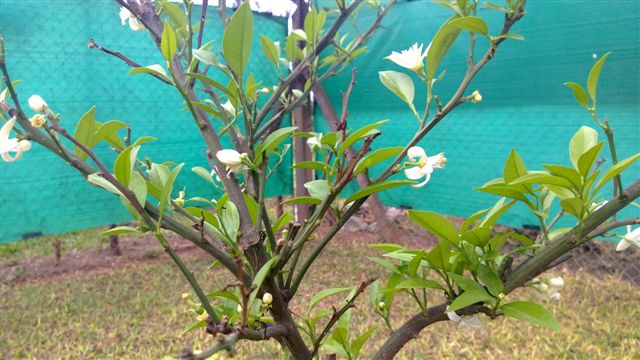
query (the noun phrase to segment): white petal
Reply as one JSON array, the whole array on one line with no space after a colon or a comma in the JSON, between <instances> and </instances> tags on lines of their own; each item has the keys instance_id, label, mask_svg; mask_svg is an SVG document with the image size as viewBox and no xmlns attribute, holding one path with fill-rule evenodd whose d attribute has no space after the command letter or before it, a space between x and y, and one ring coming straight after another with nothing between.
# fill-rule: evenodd
<instances>
[{"instance_id":1,"label":"white petal","mask_svg":"<svg viewBox=\"0 0 640 360\"><path fill-rule=\"evenodd\" d=\"M564 281L562 277L554 277L549 280L549 285L553 288L558 290L563 288L564 286Z\"/></svg>"},{"instance_id":2,"label":"white petal","mask_svg":"<svg viewBox=\"0 0 640 360\"><path fill-rule=\"evenodd\" d=\"M11 157L10 152L6 152L1 154L2 159L6 162L13 162L19 160L22 156L23 152L21 148L18 146L16 146L15 149L16 155Z\"/></svg>"},{"instance_id":3,"label":"white petal","mask_svg":"<svg viewBox=\"0 0 640 360\"><path fill-rule=\"evenodd\" d=\"M433 173L434 170L431 164L427 163L426 165L420 168L423 174L426 175Z\"/></svg>"},{"instance_id":4,"label":"white petal","mask_svg":"<svg viewBox=\"0 0 640 360\"><path fill-rule=\"evenodd\" d=\"M421 183L413 185L411 185L411 187L416 188L421 188L427 184L429 182L431 174L427 174L424 181Z\"/></svg>"},{"instance_id":5,"label":"white petal","mask_svg":"<svg viewBox=\"0 0 640 360\"><path fill-rule=\"evenodd\" d=\"M561 294L558 292L554 292L550 295L550 299L553 301L559 301L561 297Z\"/></svg>"},{"instance_id":6,"label":"white petal","mask_svg":"<svg viewBox=\"0 0 640 360\"><path fill-rule=\"evenodd\" d=\"M630 247L631 243L625 240L626 239L621 239L618 243L616 247L616 251L620 252L625 250Z\"/></svg>"},{"instance_id":7,"label":"white petal","mask_svg":"<svg viewBox=\"0 0 640 360\"><path fill-rule=\"evenodd\" d=\"M461 321L462 319L462 317L458 315L454 312L447 312L447 315L449 319L450 320L457 323Z\"/></svg>"},{"instance_id":8,"label":"white petal","mask_svg":"<svg viewBox=\"0 0 640 360\"><path fill-rule=\"evenodd\" d=\"M0 130L0 142L4 140L8 140L9 139L9 135L14 126L16 121L16 117L13 117L5 123Z\"/></svg>"},{"instance_id":9,"label":"white petal","mask_svg":"<svg viewBox=\"0 0 640 360\"><path fill-rule=\"evenodd\" d=\"M125 7L121 7L120 9L119 16L121 20L122 25L124 26L126 22L126 20L132 16L131 12L127 9Z\"/></svg>"},{"instance_id":10,"label":"white petal","mask_svg":"<svg viewBox=\"0 0 640 360\"><path fill-rule=\"evenodd\" d=\"M425 174L420 167L416 166L415 166L404 170L404 173L407 178L411 180L418 180L424 177L426 175Z\"/></svg>"},{"instance_id":11,"label":"white petal","mask_svg":"<svg viewBox=\"0 0 640 360\"><path fill-rule=\"evenodd\" d=\"M19 140L17 144L20 149L24 152L25 152L31 149L32 146L31 141L27 140Z\"/></svg>"},{"instance_id":12,"label":"white petal","mask_svg":"<svg viewBox=\"0 0 640 360\"><path fill-rule=\"evenodd\" d=\"M632 231L629 231L630 229L630 225L628 228L628 231L626 235L625 238L630 241L635 242L640 242L640 227L639 227Z\"/></svg>"},{"instance_id":13,"label":"white petal","mask_svg":"<svg viewBox=\"0 0 640 360\"><path fill-rule=\"evenodd\" d=\"M47 104L43 99L43 98L37 95L33 95L28 99L28 103L31 109L36 112L40 113L44 113L47 108Z\"/></svg>"},{"instance_id":14,"label":"white petal","mask_svg":"<svg viewBox=\"0 0 640 360\"><path fill-rule=\"evenodd\" d=\"M432 167L437 168L444 168L447 161L446 157L445 157L443 152L441 152L433 156L429 156L427 159L427 164L430 164Z\"/></svg>"},{"instance_id":15,"label":"white petal","mask_svg":"<svg viewBox=\"0 0 640 360\"><path fill-rule=\"evenodd\" d=\"M140 23L138 19L132 16L129 20L129 25L132 30L137 31L141 31L145 29L144 25L141 23Z\"/></svg>"},{"instance_id":16,"label":"white petal","mask_svg":"<svg viewBox=\"0 0 640 360\"><path fill-rule=\"evenodd\" d=\"M231 149L224 149L217 152L216 155L219 161L226 165L231 166L233 166L240 165L242 162L241 158L241 154L235 150Z\"/></svg>"},{"instance_id":17,"label":"white petal","mask_svg":"<svg viewBox=\"0 0 640 360\"><path fill-rule=\"evenodd\" d=\"M16 152L19 147L18 144L18 140L14 138L15 139L9 139L0 141L0 154L4 154L12 151Z\"/></svg>"},{"instance_id":18,"label":"white petal","mask_svg":"<svg viewBox=\"0 0 640 360\"><path fill-rule=\"evenodd\" d=\"M480 318L478 314L473 314L475 315L468 316L463 318L461 323L460 324L461 327L474 331L483 331L485 328L483 323Z\"/></svg>"},{"instance_id":19,"label":"white petal","mask_svg":"<svg viewBox=\"0 0 640 360\"><path fill-rule=\"evenodd\" d=\"M422 159L427 159L427 155L423 148L418 146L414 146L410 148L409 147L407 154L407 155L412 161L416 161Z\"/></svg>"}]
</instances>

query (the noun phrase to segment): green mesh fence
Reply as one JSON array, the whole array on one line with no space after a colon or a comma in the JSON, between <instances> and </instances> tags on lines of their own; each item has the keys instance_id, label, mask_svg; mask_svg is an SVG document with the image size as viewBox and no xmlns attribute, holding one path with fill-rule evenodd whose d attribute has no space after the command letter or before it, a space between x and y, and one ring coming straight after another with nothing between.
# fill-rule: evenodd
<instances>
[{"instance_id":1,"label":"green mesh fence","mask_svg":"<svg viewBox=\"0 0 640 360\"><path fill-rule=\"evenodd\" d=\"M214 197L207 184L188 169L197 166L209 167L204 153L205 146L188 113L182 110L182 100L174 89L149 76L127 74L130 68L117 59L86 47L90 38L104 46L121 52L142 65L158 64L164 61L145 31L135 32L120 23L117 4L112 0L76 1L47 1L1 0L0 27L6 41L8 67L13 78L24 80L17 89L25 106L27 98L34 93L42 96L56 112L60 112L63 126L73 130L80 116L95 104L97 108L97 121L117 119L132 124L132 138L153 135L159 140L144 145L140 152L157 162L171 161L186 162L176 188L186 187L188 194ZM122 221L130 218L118 199L102 190L88 185L82 177L58 158L41 147L35 146L19 162L0 164L0 202L1 206L0 229L0 242L12 241L37 233L52 234ZM286 35L286 19L255 14L255 27L272 39ZM268 84L276 83L278 77L272 73L270 64L260 60L260 41L256 36L253 55L248 69ZM212 29L219 29L219 17L213 9L208 14L209 27L205 41L213 40L218 46L221 42L221 32L214 34ZM290 180L284 173L276 173L268 189L271 195L282 193ZM96 150L104 158L114 158L113 153L105 146ZM200 7L195 5L193 13L200 15Z\"/></svg>"},{"instance_id":2,"label":"green mesh fence","mask_svg":"<svg viewBox=\"0 0 640 360\"><path fill-rule=\"evenodd\" d=\"M594 60L592 56L612 51L603 71L599 91L599 108L612 122L621 159L639 151L640 115L640 7L637 1L529 1L528 14L512 31L526 36L526 42L510 41L501 46L496 57L481 73L470 88L482 91L483 103L465 105L454 112L421 143L430 153L445 151L449 160L446 170L437 171L428 185L418 190L408 187L381 193L384 204L395 206L401 205L463 216L493 204L495 197L471 190L500 175L503 163L512 147L517 147L530 169L542 163L567 163L567 143L580 125L593 125L587 113L577 105L562 83L566 81L584 82ZM120 119L132 124L134 137L152 134L160 139L145 146L143 152L157 161L174 160L187 162L178 186L186 186L189 193L210 196L205 184L187 170L194 166L208 166L201 152L204 146L187 114L180 110L180 100L174 90L151 78L127 76L128 67L114 59L86 48L88 38L92 38L105 46L120 50L142 64L152 64L162 62L144 33L134 33L120 25L117 6L108 0L77 3L59 2L3 0L1 4L0 25L7 42L8 62L14 78L25 80L19 89L25 100L31 93L39 93L61 112L64 127L72 128L79 117L93 104L97 105L98 120ZM13 241L30 232L55 233L126 220L128 216L117 200L100 190L87 186L83 179L52 155L36 147L19 162L0 165L0 242ZM354 128L371 121L390 119L374 147L396 146L409 139L418 125L402 104L378 82L377 71L399 68L383 58L394 50L406 49L414 42L427 42L450 13L428 1L412 1L399 3L369 46L369 53L354 63L359 72L356 90L350 102L350 127ZM440 67L448 72L437 90L444 100L452 94L463 75L468 44L463 34ZM257 15L256 30L276 40L287 30L284 22ZM256 44L250 69L269 85L277 79L270 78L270 64L261 60L260 46ZM332 79L324 85L334 103L340 104L340 92L347 87L349 71L342 76ZM515 208L502 218L504 223L517 226L534 222L524 209ZM290 192L291 180L285 173L279 173L268 187L272 195ZM497 34L502 17L496 12L482 9L481 16L488 18L492 32ZM627 171L623 181L628 184L640 176L640 166L636 165ZM315 121L320 131L327 128L321 112L316 110ZM362 10L360 24L370 23L372 14ZM640 215L638 208L630 208L624 215ZM478 40L478 52L486 48L486 41ZM319 1L319 6L330 5L334 2ZM102 148L98 152L107 155L109 150ZM211 22L217 20L211 11ZM220 44L220 33L214 39ZM416 100L425 95L417 93Z\"/></svg>"},{"instance_id":3,"label":"green mesh fence","mask_svg":"<svg viewBox=\"0 0 640 360\"><path fill-rule=\"evenodd\" d=\"M640 152L640 40L640 6L638 1L527 1L527 17L515 25L512 32L524 35L526 41L507 41L501 45L495 57L481 72L471 85L469 93L479 88L484 98L480 104L465 104L454 111L419 144L430 154L445 152L448 159L446 169L434 172L429 183L421 189L403 187L380 193L381 200L389 206L404 206L462 216L467 216L494 203L498 197L472 190L492 179L501 176L503 165L512 147L518 150L529 168L541 169L540 163L556 163L568 165L568 141L581 125L596 126L589 115L574 99L564 82L575 81L584 84L595 58L612 51L603 69L598 91L598 107L600 115L607 115L614 128L619 159ZM382 23L386 26L377 33L369 44L369 52L353 64L358 70L357 83L349 104L349 127L357 128L369 122L387 119L392 120L381 128L384 133L375 140L373 148L396 146L406 143L417 129L417 122L405 105L379 82L377 72L383 70L405 71L390 61L382 59L392 52L407 48L415 42L428 44L438 28L453 13L428 1L401 2ZM435 90L445 102L453 94L464 75L469 44L468 35L462 34L441 65L447 74ZM347 88L352 73L348 69L340 77L329 80L325 87L334 104L341 104L341 92ZM500 221L513 226L538 223L525 209L514 207ZM488 20L491 34L499 33L503 18L501 13L484 9L478 14ZM626 171L622 184L629 185L640 176L640 163ZM359 23L361 30L374 19L370 13L363 11ZM478 38L476 52L480 57L488 47L488 40ZM327 129L326 123L318 109L315 115L318 128ZM415 92L416 104L423 106L425 92ZM631 206L622 215L640 215L639 208ZM602 151L606 158L603 167L612 166L607 151Z\"/></svg>"}]
</instances>

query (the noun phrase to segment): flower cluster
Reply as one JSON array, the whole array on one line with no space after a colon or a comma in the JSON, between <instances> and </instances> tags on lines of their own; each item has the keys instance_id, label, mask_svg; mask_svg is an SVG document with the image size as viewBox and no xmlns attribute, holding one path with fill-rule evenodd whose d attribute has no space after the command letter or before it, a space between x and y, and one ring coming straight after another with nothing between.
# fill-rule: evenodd
<instances>
[{"instance_id":1,"label":"flower cluster","mask_svg":"<svg viewBox=\"0 0 640 360\"><path fill-rule=\"evenodd\" d=\"M420 188L427 184L434 169L444 169L447 159L442 152L433 156L428 156L423 148L415 146L408 149L407 155L410 160L412 165L415 165L404 170L404 173L407 178L411 180L418 180L424 177L425 181L411 186L415 188Z\"/></svg>"},{"instance_id":2,"label":"flower cluster","mask_svg":"<svg viewBox=\"0 0 640 360\"><path fill-rule=\"evenodd\" d=\"M543 294L552 300L557 301L561 298L560 291L564 286L564 281L562 277L553 277L544 281L538 278L534 279L532 285L539 293Z\"/></svg>"}]
</instances>

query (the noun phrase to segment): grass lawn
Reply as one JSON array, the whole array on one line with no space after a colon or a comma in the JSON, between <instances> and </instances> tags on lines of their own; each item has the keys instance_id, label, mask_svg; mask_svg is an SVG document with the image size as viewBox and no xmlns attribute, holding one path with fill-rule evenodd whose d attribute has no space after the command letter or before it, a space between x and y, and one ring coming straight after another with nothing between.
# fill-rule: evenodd
<instances>
[{"instance_id":1,"label":"grass lawn","mask_svg":"<svg viewBox=\"0 0 640 360\"><path fill-rule=\"evenodd\" d=\"M61 276L4 283L0 285L0 358L5 359L21 358L126 359L156 359L175 354L185 346L204 347L212 340L203 333L182 334L182 329L194 320L180 294L189 290L186 283L171 262L163 254L151 261L143 259L97 271L81 272ZM491 321L487 317L486 334L470 333L457 328L451 322L441 323L425 329L419 338L408 345L397 358L406 359L640 359L640 288L615 276L595 277L585 272L564 272L566 285L559 302L544 302L562 324L562 330L556 332L513 320L501 318ZM341 234L311 271L311 277L291 306L300 315L313 294L322 289L341 286L352 286L370 276L383 276L381 268L365 258L379 253L365 245L376 241L362 236L355 240L352 234ZM369 359L388 333L380 319L373 314L367 300L363 295L352 321L358 334L372 324L380 325L380 330L364 348L362 358ZM220 270L208 270L209 260L190 254L185 259L207 290L230 283L230 278ZM281 359L276 342L241 342L237 348L237 359ZM28 250L30 245L21 244L11 252L4 248L0 253L3 266L23 256L48 256L45 244L31 246L44 248ZM99 257L108 244L94 236L92 241L78 240L84 250L72 250L73 245L67 245L67 251L93 251ZM416 307L407 301L399 301L394 308L398 326L401 320L416 312ZM522 290L510 298L529 298L534 291ZM123 247L126 255L128 243L136 239L125 239Z\"/></svg>"}]
</instances>

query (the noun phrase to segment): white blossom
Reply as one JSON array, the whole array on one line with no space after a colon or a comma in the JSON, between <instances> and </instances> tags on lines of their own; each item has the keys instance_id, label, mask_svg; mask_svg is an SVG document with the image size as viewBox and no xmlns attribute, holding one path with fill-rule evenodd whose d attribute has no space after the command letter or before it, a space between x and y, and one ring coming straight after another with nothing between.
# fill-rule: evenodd
<instances>
[{"instance_id":1,"label":"white blossom","mask_svg":"<svg viewBox=\"0 0 640 360\"><path fill-rule=\"evenodd\" d=\"M16 117L13 117L5 123L0 130L0 155L5 162L13 162L19 160L22 156L23 152L25 152L31 149L31 142L28 140L20 140L16 138L9 138L10 133L14 126L16 121ZM12 156L11 153L17 153Z\"/></svg>"},{"instance_id":2,"label":"white blossom","mask_svg":"<svg viewBox=\"0 0 640 360\"><path fill-rule=\"evenodd\" d=\"M447 312L448 318L455 323L461 328L466 330L483 332L485 329L484 325L480 318L478 314L474 314L469 316L461 316L453 312Z\"/></svg>"},{"instance_id":3,"label":"white blossom","mask_svg":"<svg viewBox=\"0 0 640 360\"><path fill-rule=\"evenodd\" d=\"M306 143L312 152L316 150L321 148L321 144L322 134L317 134L313 136L308 138Z\"/></svg>"},{"instance_id":4,"label":"white blossom","mask_svg":"<svg viewBox=\"0 0 640 360\"><path fill-rule=\"evenodd\" d=\"M242 162L243 154L241 154L237 151L232 149L224 149L217 152L216 156L220 162L227 166L227 168L233 172L240 172L242 169Z\"/></svg>"},{"instance_id":5,"label":"white blossom","mask_svg":"<svg viewBox=\"0 0 640 360\"><path fill-rule=\"evenodd\" d=\"M262 301L265 305L270 305L273 301L273 297L271 293L267 292L263 294Z\"/></svg>"},{"instance_id":6,"label":"white blossom","mask_svg":"<svg viewBox=\"0 0 640 360\"><path fill-rule=\"evenodd\" d=\"M36 112L40 113L44 113L48 107L47 103L45 102L43 98L38 95L33 95L28 99L28 103L31 109Z\"/></svg>"},{"instance_id":7,"label":"white blossom","mask_svg":"<svg viewBox=\"0 0 640 360\"><path fill-rule=\"evenodd\" d=\"M423 45L422 43L419 47L415 42L409 49L403 50L399 53L394 51L390 55L384 58L392 61L398 65L408 69L418 74L421 74L424 67L424 59L427 55L430 45L427 48L424 52L422 51Z\"/></svg>"},{"instance_id":8,"label":"white blossom","mask_svg":"<svg viewBox=\"0 0 640 360\"><path fill-rule=\"evenodd\" d=\"M470 102L476 103L481 102L483 98L479 91L477 90L474 90L469 98L472 101Z\"/></svg>"},{"instance_id":9,"label":"white blossom","mask_svg":"<svg viewBox=\"0 0 640 360\"><path fill-rule=\"evenodd\" d=\"M430 179L431 174L436 168L443 169L447 161L446 158L442 152L433 156L428 156L422 147L414 146L408 150L407 155L412 162L416 163L416 166L411 167L404 170L404 173L407 178L411 180L418 180L424 178L426 179L421 183L413 185L411 186L415 188L420 188L427 184Z\"/></svg>"},{"instance_id":10,"label":"white blossom","mask_svg":"<svg viewBox=\"0 0 640 360\"><path fill-rule=\"evenodd\" d=\"M620 252L625 250L631 246L632 244L640 248L640 227L639 227L632 231L631 229L631 225L627 225L627 232L621 239L618 243L616 247L616 251Z\"/></svg>"},{"instance_id":11,"label":"white blossom","mask_svg":"<svg viewBox=\"0 0 640 360\"><path fill-rule=\"evenodd\" d=\"M139 21L127 8L121 6L119 14L123 27L125 25L127 21L129 22L129 26L132 30L136 31L140 31L145 29L144 25L142 25Z\"/></svg>"}]
</instances>

